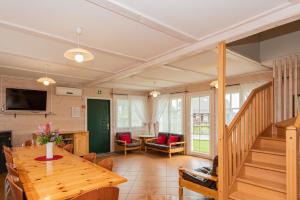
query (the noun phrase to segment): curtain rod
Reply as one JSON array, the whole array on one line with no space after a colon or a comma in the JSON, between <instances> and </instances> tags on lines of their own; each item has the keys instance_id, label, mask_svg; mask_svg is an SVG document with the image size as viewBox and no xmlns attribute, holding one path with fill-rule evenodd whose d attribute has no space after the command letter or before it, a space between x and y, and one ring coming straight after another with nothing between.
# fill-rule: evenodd
<instances>
[{"instance_id":1,"label":"curtain rod","mask_svg":"<svg viewBox=\"0 0 300 200\"><path fill-rule=\"evenodd\" d=\"M130 94L118 93L111 93L111 95L119 95L128 96Z\"/></svg>"}]
</instances>

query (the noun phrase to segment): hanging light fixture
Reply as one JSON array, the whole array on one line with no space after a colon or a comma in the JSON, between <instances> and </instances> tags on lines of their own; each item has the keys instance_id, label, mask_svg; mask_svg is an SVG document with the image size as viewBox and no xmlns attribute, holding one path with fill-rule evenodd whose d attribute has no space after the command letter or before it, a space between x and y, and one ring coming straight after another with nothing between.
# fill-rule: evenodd
<instances>
[{"instance_id":1,"label":"hanging light fixture","mask_svg":"<svg viewBox=\"0 0 300 200\"><path fill-rule=\"evenodd\" d=\"M45 77L40 77L42 78L37 79L37 82L42 83L46 86L51 85L49 84L54 84L57 82L53 79L48 77L47 70L47 66L45 66Z\"/></svg>"},{"instance_id":2,"label":"hanging light fixture","mask_svg":"<svg viewBox=\"0 0 300 200\"><path fill-rule=\"evenodd\" d=\"M155 90L154 90L150 92L150 95L154 97L155 98L159 96L160 94L160 92Z\"/></svg>"},{"instance_id":3,"label":"hanging light fixture","mask_svg":"<svg viewBox=\"0 0 300 200\"><path fill-rule=\"evenodd\" d=\"M214 88L218 89L218 80L214 80L216 81L212 81L210 84L210 87L214 87Z\"/></svg>"},{"instance_id":4,"label":"hanging light fixture","mask_svg":"<svg viewBox=\"0 0 300 200\"><path fill-rule=\"evenodd\" d=\"M160 94L160 92L156 90L154 90L149 93L150 95L151 96L155 98L159 96ZM154 87L155 86L155 82L153 82Z\"/></svg>"},{"instance_id":5,"label":"hanging light fixture","mask_svg":"<svg viewBox=\"0 0 300 200\"><path fill-rule=\"evenodd\" d=\"M64 57L70 60L75 61L79 63L86 62L94 59L94 55L89 51L85 49L79 47L80 39L80 35L82 32L82 28L78 27L76 28L77 40L77 48L73 48L68 50L64 53Z\"/></svg>"}]
</instances>

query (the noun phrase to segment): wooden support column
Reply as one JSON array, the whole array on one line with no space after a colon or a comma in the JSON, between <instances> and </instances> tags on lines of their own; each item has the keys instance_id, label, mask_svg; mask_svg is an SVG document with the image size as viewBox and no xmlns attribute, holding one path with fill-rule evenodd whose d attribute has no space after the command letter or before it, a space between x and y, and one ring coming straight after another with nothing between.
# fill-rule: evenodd
<instances>
[{"instance_id":1,"label":"wooden support column","mask_svg":"<svg viewBox=\"0 0 300 200\"><path fill-rule=\"evenodd\" d=\"M286 132L286 173L287 193L287 199L290 200L297 200L298 190L298 182L297 184L299 174L298 169L298 159L297 161L298 155L298 137L297 130L295 126L288 126Z\"/></svg>"},{"instance_id":2,"label":"wooden support column","mask_svg":"<svg viewBox=\"0 0 300 200\"><path fill-rule=\"evenodd\" d=\"M219 165L218 170L218 180L219 178L218 187L218 200L227 200L228 198L228 156L228 134L225 127L225 83L226 61L226 45L223 41L218 44L218 161Z\"/></svg>"}]
</instances>

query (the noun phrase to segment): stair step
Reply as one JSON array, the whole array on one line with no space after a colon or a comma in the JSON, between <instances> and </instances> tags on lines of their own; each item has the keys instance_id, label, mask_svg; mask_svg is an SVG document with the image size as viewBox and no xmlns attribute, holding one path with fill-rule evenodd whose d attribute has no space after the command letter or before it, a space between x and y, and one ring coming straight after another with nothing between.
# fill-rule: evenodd
<instances>
[{"instance_id":1,"label":"stair step","mask_svg":"<svg viewBox=\"0 0 300 200\"><path fill-rule=\"evenodd\" d=\"M264 147L268 147L272 148L276 147L278 149L285 150L286 148L286 142L283 140L276 140L269 138L259 137L256 141L254 145L257 146Z\"/></svg>"},{"instance_id":2,"label":"stair step","mask_svg":"<svg viewBox=\"0 0 300 200\"><path fill-rule=\"evenodd\" d=\"M286 140L285 135L275 134L270 133L266 133L259 136L259 138L260 138L279 141L285 142Z\"/></svg>"},{"instance_id":3,"label":"stair step","mask_svg":"<svg viewBox=\"0 0 300 200\"><path fill-rule=\"evenodd\" d=\"M245 162L245 166L249 166L262 169L274 171L284 173L286 172L286 167L282 165L273 164L271 163L262 162L250 160Z\"/></svg>"},{"instance_id":4,"label":"stair step","mask_svg":"<svg viewBox=\"0 0 300 200\"><path fill-rule=\"evenodd\" d=\"M234 200L270 200L267 198L261 197L254 195L250 193L242 192L238 191L234 191L236 192L231 193L229 197ZM283 198L282 200L284 200Z\"/></svg>"},{"instance_id":5,"label":"stair step","mask_svg":"<svg viewBox=\"0 0 300 200\"><path fill-rule=\"evenodd\" d=\"M257 162L262 162L270 164L279 165L285 168L286 164L286 159L285 155L281 155L267 154L263 152L256 152L250 151L250 153L248 155L248 160L251 160Z\"/></svg>"},{"instance_id":6,"label":"stair step","mask_svg":"<svg viewBox=\"0 0 300 200\"><path fill-rule=\"evenodd\" d=\"M271 190L283 193L286 193L286 185L284 184L272 181L263 179L264 178L259 178L247 175L243 175L243 176L237 178L237 181L239 181L250 184L261 187Z\"/></svg>"},{"instance_id":7,"label":"stair step","mask_svg":"<svg viewBox=\"0 0 300 200\"><path fill-rule=\"evenodd\" d=\"M286 200L286 193L276 191L272 190L262 187L247 183L242 182L240 181L236 181L233 186L231 190L230 197L231 199L240 200L244 200L242 199L249 200L275 200Z\"/></svg>"},{"instance_id":8,"label":"stair step","mask_svg":"<svg viewBox=\"0 0 300 200\"><path fill-rule=\"evenodd\" d=\"M268 154L270 154L284 156L286 155L286 153L285 149L278 148L274 146L275 147L265 147L254 145L252 149L250 150L253 152L258 152Z\"/></svg>"}]
</instances>

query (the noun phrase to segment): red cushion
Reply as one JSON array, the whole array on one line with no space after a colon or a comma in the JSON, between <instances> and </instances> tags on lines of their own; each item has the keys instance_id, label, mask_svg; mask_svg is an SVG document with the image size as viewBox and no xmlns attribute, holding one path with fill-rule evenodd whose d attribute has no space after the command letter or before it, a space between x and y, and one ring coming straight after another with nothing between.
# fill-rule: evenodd
<instances>
[{"instance_id":1,"label":"red cushion","mask_svg":"<svg viewBox=\"0 0 300 200\"><path fill-rule=\"evenodd\" d=\"M166 139L167 139L166 135L161 135L159 136L158 137L156 143L159 144L165 144L166 143Z\"/></svg>"},{"instance_id":2,"label":"red cushion","mask_svg":"<svg viewBox=\"0 0 300 200\"><path fill-rule=\"evenodd\" d=\"M177 136L170 135L167 143L169 146L169 144L174 142L178 142L180 138L181 137Z\"/></svg>"},{"instance_id":3,"label":"red cushion","mask_svg":"<svg viewBox=\"0 0 300 200\"><path fill-rule=\"evenodd\" d=\"M130 134L124 134L120 135L120 140L125 141L126 141L127 144L130 144L131 143L131 139Z\"/></svg>"}]
</instances>

